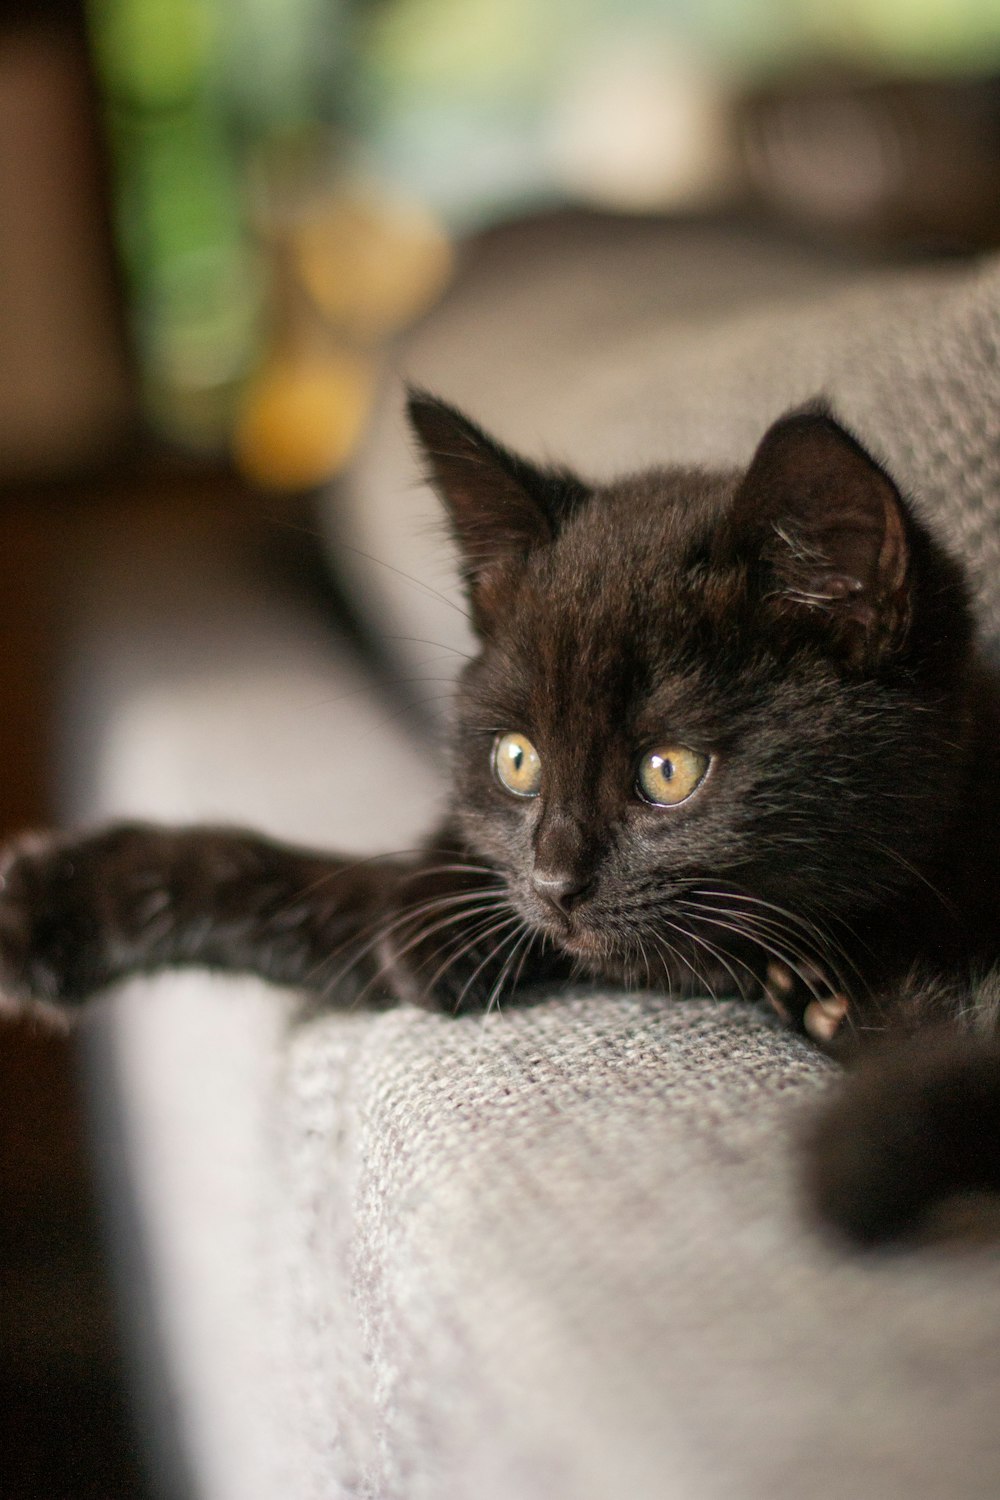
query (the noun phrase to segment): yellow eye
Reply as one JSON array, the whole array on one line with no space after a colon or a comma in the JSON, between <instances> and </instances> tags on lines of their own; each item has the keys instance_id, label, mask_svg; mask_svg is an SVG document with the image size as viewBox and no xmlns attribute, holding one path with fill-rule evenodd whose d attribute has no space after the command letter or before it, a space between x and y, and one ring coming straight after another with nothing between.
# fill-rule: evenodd
<instances>
[{"instance_id":1,"label":"yellow eye","mask_svg":"<svg viewBox=\"0 0 1000 1500\"><path fill-rule=\"evenodd\" d=\"M541 762L538 752L526 736L512 731L498 737L494 744L493 757L494 770L501 785L515 795L523 797L535 797L539 792L541 780Z\"/></svg>"},{"instance_id":2,"label":"yellow eye","mask_svg":"<svg viewBox=\"0 0 1000 1500\"><path fill-rule=\"evenodd\" d=\"M684 801L694 793L703 780L709 765L709 757L681 745L663 745L648 753L640 763L637 779L637 789L645 800L657 806L674 806Z\"/></svg>"}]
</instances>

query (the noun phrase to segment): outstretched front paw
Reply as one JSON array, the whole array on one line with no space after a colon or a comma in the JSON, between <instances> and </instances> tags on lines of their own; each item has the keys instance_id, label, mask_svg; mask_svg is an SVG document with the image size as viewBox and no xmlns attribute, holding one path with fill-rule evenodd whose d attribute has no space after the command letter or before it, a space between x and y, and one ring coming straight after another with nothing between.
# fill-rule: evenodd
<instances>
[{"instance_id":1,"label":"outstretched front paw","mask_svg":"<svg viewBox=\"0 0 1000 1500\"><path fill-rule=\"evenodd\" d=\"M53 835L27 835L0 850L0 1001L18 1007L35 1002L59 1002L74 998L80 956L81 918L73 895L75 868L72 843Z\"/></svg>"}]
</instances>

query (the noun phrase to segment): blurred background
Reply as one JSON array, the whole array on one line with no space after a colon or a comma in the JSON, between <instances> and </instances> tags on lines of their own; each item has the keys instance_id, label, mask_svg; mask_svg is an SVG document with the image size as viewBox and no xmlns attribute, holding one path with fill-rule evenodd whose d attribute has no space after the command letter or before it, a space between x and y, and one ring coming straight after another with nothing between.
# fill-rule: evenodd
<instances>
[{"instance_id":1,"label":"blurred background","mask_svg":"<svg viewBox=\"0 0 1000 1500\"><path fill-rule=\"evenodd\" d=\"M173 581L206 546L237 550L263 585L308 591L334 627L360 632L313 536L314 497L331 492L363 436L382 368L399 338L487 253L494 261L540 235L550 255L583 233L625 237L674 219L766 225L769 233L881 261L975 252L1000 244L1000 4L979 0L498 0L8 0L0 16L0 834L58 819L56 731L59 691L83 599L137 589L136 558ZM0 1022L0 1250L3 1280L0 1437L6 1497L132 1496L150 1492L129 1415L68 1043L29 1023Z\"/></svg>"}]
</instances>

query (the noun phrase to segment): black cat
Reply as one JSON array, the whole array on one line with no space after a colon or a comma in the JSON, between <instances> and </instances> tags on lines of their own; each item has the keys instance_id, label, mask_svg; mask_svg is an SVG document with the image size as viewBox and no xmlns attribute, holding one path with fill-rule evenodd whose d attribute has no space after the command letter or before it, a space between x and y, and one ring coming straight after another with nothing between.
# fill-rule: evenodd
<instances>
[{"instance_id":1,"label":"black cat","mask_svg":"<svg viewBox=\"0 0 1000 1500\"><path fill-rule=\"evenodd\" d=\"M584 975L682 993L764 994L786 1020L844 1059L870 1053L815 1132L810 1181L821 1211L860 1241L906 1233L935 1199L963 1186L1000 1189L1000 983L992 980L1000 910L1000 691L976 645L962 571L925 530L886 473L820 404L788 415L769 428L745 474L663 468L602 485L523 461L445 403L414 393L409 416L453 525L480 650L461 675L451 736L452 812L420 856L351 862L234 831L128 825L16 845L6 856L0 900L0 988L14 996L73 1003L120 976L182 963L245 971L320 992L330 1003L488 1008L516 988Z\"/></svg>"}]
</instances>

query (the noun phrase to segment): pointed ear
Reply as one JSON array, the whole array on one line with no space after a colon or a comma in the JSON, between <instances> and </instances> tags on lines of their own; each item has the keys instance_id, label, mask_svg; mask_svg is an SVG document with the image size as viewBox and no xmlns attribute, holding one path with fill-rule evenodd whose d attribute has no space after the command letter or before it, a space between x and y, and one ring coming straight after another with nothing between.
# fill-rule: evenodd
<instances>
[{"instance_id":1,"label":"pointed ear","mask_svg":"<svg viewBox=\"0 0 1000 1500\"><path fill-rule=\"evenodd\" d=\"M779 419L764 435L735 497L730 519L741 546L755 548L763 571L765 591L773 607L786 615L810 614L849 661L858 666L901 639L909 622L909 548L907 510L898 489L880 466L820 402Z\"/></svg>"},{"instance_id":2,"label":"pointed ear","mask_svg":"<svg viewBox=\"0 0 1000 1500\"><path fill-rule=\"evenodd\" d=\"M497 589L510 564L523 560L530 551L551 541L564 521L589 492L585 484L568 471L536 467L501 445L456 409L420 390L409 390L407 413L428 468L428 479L443 502L461 555L463 575L477 627L484 628L495 605Z\"/></svg>"}]
</instances>

